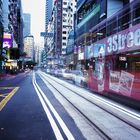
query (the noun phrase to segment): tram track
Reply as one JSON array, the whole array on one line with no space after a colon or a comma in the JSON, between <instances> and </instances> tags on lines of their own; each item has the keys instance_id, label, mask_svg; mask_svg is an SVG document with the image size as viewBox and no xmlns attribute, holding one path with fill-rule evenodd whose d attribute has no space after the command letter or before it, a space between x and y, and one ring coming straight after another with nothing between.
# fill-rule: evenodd
<instances>
[{"instance_id":1,"label":"tram track","mask_svg":"<svg viewBox=\"0 0 140 140\"><path fill-rule=\"evenodd\" d=\"M133 126L135 125L131 123L126 120L125 120L117 115L118 114L113 113L105 108L104 108L101 106L86 98L77 92L68 87L64 85L63 85L57 81L52 78L51 77L52 80L64 87L77 94L81 97L88 101L89 102L100 108L106 112L112 115L125 123L126 123L135 129L139 131L140 131L140 127L138 126ZM135 116L139 118L140 121L140 116ZM135 114L131 114L129 111L130 115L134 115ZM56 86L51 85L54 87ZM50 81L49 83L51 84ZM124 111L123 108L122 110Z\"/></svg>"},{"instance_id":2,"label":"tram track","mask_svg":"<svg viewBox=\"0 0 140 140\"><path fill-rule=\"evenodd\" d=\"M54 86L55 85L51 83L53 82L49 82L51 81L47 79L46 76L50 79L55 82L61 86L62 86L68 90L74 93L78 96L89 102L95 106L96 106L107 113L118 119L124 123L128 125L134 129L138 131L140 131L140 127L138 126L136 126L130 122L127 121L127 118L126 120L123 118L122 118L116 114L99 105L88 99L82 95L70 88L61 83L57 82L59 81L53 80L55 79L50 77L52 76L45 75L45 77L43 73L39 73L40 77L43 77L42 81L43 79L46 80L58 93L59 91L59 95L60 93L62 97L66 100L81 114L87 121L91 126L92 124L94 131L95 129L97 133L104 139L113 139L107 134L97 125L86 115L75 105L66 97L61 93L59 89Z\"/></svg>"},{"instance_id":3,"label":"tram track","mask_svg":"<svg viewBox=\"0 0 140 140\"><path fill-rule=\"evenodd\" d=\"M94 130L95 130L100 137L104 140L112 140L112 138L110 137L99 127L91 120L75 105L66 97L52 84L50 84L52 83L47 80L48 83L62 96L70 105L74 107L75 110L79 113L81 114L79 115L83 116L81 117L85 119L83 120L87 120L86 121L93 129Z\"/></svg>"}]
</instances>

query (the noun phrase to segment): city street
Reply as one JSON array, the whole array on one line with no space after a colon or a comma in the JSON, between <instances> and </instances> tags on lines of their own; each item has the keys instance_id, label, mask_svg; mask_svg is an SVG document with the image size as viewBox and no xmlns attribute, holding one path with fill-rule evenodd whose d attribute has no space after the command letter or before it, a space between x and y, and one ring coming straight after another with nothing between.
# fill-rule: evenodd
<instances>
[{"instance_id":1,"label":"city street","mask_svg":"<svg viewBox=\"0 0 140 140\"><path fill-rule=\"evenodd\" d=\"M29 71L13 76L4 79L0 81L0 135L1 140L42 140L67 140L65 139L74 140L82 140L86 139L91 140L91 139L95 140L110 139L119 140L117 139L130 140L134 139L138 140L140 136L140 112L131 109L118 104L105 98L98 96L87 90L52 76L45 73L40 70L32 70L34 71Z\"/></svg>"},{"instance_id":2,"label":"city street","mask_svg":"<svg viewBox=\"0 0 140 140\"><path fill-rule=\"evenodd\" d=\"M140 0L49 0L0 0L0 140L140 140Z\"/></svg>"}]
</instances>

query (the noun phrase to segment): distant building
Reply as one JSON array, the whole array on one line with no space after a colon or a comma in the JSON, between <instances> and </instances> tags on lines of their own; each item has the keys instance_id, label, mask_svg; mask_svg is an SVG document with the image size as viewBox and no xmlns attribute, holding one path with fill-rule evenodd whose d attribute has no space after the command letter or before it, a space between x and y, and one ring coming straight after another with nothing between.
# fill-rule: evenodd
<instances>
[{"instance_id":1,"label":"distant building","mask_svg":"<svg viewBox=\"0 0 140 140\"><path fill-rule=\"evenodd\" d=\"M23 16L24 27L23 30L23 36L25 37L31 34L30 27L31 29L31 15L28 13L24 13Z\"/></svg>"},{"instance_id":2,"label":"distant building","mask_svg":"<svg viewBox=\"0 0 140 140\"><path fill-rule=\"evenodd\" d=\"M24 52L26 53L26 57L32 58L30 59L33 60L34 58L34 37L31 35L24 37Z\"/></svg>"},{"instance_id":3,"label":"distant building","mask_svg":"<svg viewBox=\"0 0 140 140\"><path fill-rule=\"evenodd\" d=\"M50 21L52 16L53 2L55 0L46 0L45 14L45 31L47 32L49 21L49 19Z\"/></svg>"},{"instance_id":4,"label":"distant building","mask_svg":"<svg viewBox=\"0 0 140 140\"><path fill-rule=\"evenodd\" d=\"M3 9L2 7L3 13L3 21L4 31L8 31L9 29L8 30L9 18L8 20L9 7L8 8L9 4L9 0L3 0Z\"/></svg>"},{"instance_id":5,"label":"distant building","mask_svg":"<svg viewBox=\"0 0 140 140\"><path fill-rule=\"evenodd\" d=\"M38 65L39 63L39 47L41 46L35 45L34 47L34 51L35 61Z\"/></svg>"},{"instance_id":6,"label":"distant building","mask_svg":"<svg viewBox=\"0 0 140 140\"><path fill-rule=\"evenodd\" d=\"M3 38L3 22L2 18L3 20L2 16L2 12L0 12L0 72L2 69L2 65L3 61L2 54L2 44L3 40L2 42ZM2 0L0 0L0 11L2 11Z\"/></svg>"}]
</instances>

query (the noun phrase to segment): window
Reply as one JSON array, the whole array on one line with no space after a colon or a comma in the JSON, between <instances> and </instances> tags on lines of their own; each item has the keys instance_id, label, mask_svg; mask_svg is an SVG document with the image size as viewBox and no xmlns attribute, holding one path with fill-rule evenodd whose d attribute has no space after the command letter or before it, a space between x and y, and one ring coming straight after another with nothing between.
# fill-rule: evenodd
<instances>
[{"instance_id":1,"label":"window","mask_svg":"<svg viewBox=\"0 0 140 140\"><path fill-rule=\"evenodd\" d=\"M66 31L63 31L63 34L66 34Z\"/></svg>"},{"instance_id":2,"label":"window","mask_svg":"<svg viewBox=\"0 0 140 140\"><path fill-rule=\"evenodd\" d=\"M68 15L64 13L63 12L63 17L66 17Z\"/></svg>"},{"instance_id":3,"label":"window","mask_svg":"<svg viewBox=\"0 0 140 140\"><path fill-rule=\"evenodd\" d=\"M66 40L66 37L63 37L63 40Z\"/></svg>"},{"instance_id":4,"label":"window","mask_svg":"<svg viewBox=\"0 0 140 140\"><path fill-rule=\"evenodd\" d=\"M63 9L66 13L68 11L67 8L63 8Z\"/></svg>"},{"instance_id":5,"label":"window","mask_svg":"<svg viewBox=\"0 0 140 140\"><path fill-rule=\"evenodd\" d=\"M97 30L94 30L91 34L92 41L93 43L97 41Z\"/></svg>"},{"instance_id":6,"label":"window","mask_svg":"<svg viewBox=\"0 0 140 140\"><path fill-rule=\"evenodd\" d=\"M107 22L107 32L106 30L107 34L106 32L107 36L109 36L116 33L118 30L117 21L114 17L114 19L111 19L111 20Z\"/></svg>"},{"instance_id":7,"label":"window","mask_svg":"<svg viewBox=\"0 0 140 140\"><path fill-rule=\"evenodd\" d=\"M67 43L63 42L63 46L66 46L66 44Z\"/></svg>"},{"instance_id":8,"label":"window","mask_svg":"<svg viewBox=\"0 0 140 140\"><path fill-rule=\"evenodd\" d=\"M67 2L63 2L64 5L67 5Z\"/></svg>"},{"instance_id":9,"label":"window","mask_svg":"<svg viewBox=\"0 0 140 140\"><path fill-rule=\"evenodd\" d=\"M140 23L140 6L136 6L133 11L133 25L135 25L139 23Z\"/></svg>"},{"instance_id":10,"label":"window","mask_svg":"<svg viewBox=\"0 0 140 140\"><path fill-rule=\"evenodd\" d=\"M99 31L97 33L97 38L100 40L106 37L106 25L102 25L99 27Z\"/></svg>"},{"instance_id":11,"label":"window","mask_svg":"<svg viewBox=\"0 0 140 140\"><path fill-rule=\"evenodd\" d=\"M119 31L121 31L128 28L130 23L130 13L128 9L127 10L122 13L122 14L117 17L119 17L118 21Z\"/></svg>"}]
</instances>

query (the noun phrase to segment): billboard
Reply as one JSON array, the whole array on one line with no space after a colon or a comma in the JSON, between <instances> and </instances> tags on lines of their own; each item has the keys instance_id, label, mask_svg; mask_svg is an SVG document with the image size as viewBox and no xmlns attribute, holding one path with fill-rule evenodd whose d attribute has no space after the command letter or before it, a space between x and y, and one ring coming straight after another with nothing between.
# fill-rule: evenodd
<instances>
[{"instance_id":1,"label":"billboard","mask_svg":"<svg viewBox=\"0 0 140 140\"><path fill-rule=\"evenodd\" d=\"M11 48L12 46L12 34L4 32L3 39L3 48Z\"/></svg>"}]
</instances>

